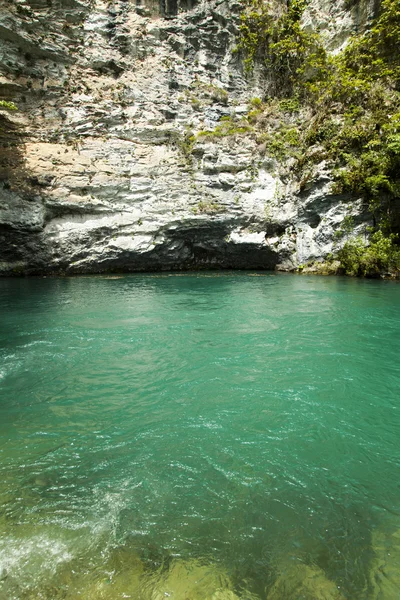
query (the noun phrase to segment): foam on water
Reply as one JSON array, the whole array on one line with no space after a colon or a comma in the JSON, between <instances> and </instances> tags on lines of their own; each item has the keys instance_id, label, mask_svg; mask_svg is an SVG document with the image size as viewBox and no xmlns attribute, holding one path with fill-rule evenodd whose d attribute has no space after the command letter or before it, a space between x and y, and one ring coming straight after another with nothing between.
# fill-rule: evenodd
<instances>
[{"instance_id":1,"label":"foam on water","mask_svg":"<svg viewBox=\"0 0 400 600\"><path fill-rule=\"evenodd\" d=\"M22 589L38 588L45 581L54 577L59 565L70 561L73 557L73 553L69 551L68 546L63 540L49 537L45 534L36 535L32 529L28 534L17 537L1 535L0 544L0 579L4 585L5 589L11 590L15 587Z\"/></svg>"}]
</instances>

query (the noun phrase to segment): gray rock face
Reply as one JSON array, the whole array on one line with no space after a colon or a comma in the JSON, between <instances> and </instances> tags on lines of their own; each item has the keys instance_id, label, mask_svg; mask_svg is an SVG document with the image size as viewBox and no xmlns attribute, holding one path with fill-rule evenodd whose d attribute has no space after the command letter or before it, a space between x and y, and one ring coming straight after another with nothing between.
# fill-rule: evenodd
<instances>
[{"instance_id":1,"label":"gray rock face","mask_svg":"<svg viewBox=\"0 0 400 600\"><path fill-rule=\"evenodd\" d=\"M39 273L73 273L127 270L207 268L276 268L290 270L310 260L320 260L335 249L335 232L346 216L353 215L358 231L362 232L366 221L361 202L350 205L331 192L331 177L323 162L303 192L290 174L290 165L282 165L259 154L254 136L239 131L228 137L191 137L203 129L213 130L224 116L239 119L249 111L248 100L262 92L244 78L240 58L234 52L241 5L235 0L149 2L137 5L125 0L70 0L50 6L45 0L23 0L3 6L0 17L0 98L16 102L20 110L14 114L0 108L0 274ZM321 26L329 48L339 48L354 28L364 26L376 8L364 1L345 11L345 1L313 0L304 17L304 27Z\"/></svg>"},{"instance_id":2,"label":"gray rock face","mask_svg":"<svg viewBox=\"0 0 400 600\"><path fill-rule=\"evenodd\" d=\"M343 47L352 33L360 33L370 26L373 20L378 14L381 0L339 0L335 2L328 0L312 0L305 11L303 18L303 27L311 30L317 28L320 32L325 42L327 49L333 52L337 51Z\"/></svg>"}]
</instances>

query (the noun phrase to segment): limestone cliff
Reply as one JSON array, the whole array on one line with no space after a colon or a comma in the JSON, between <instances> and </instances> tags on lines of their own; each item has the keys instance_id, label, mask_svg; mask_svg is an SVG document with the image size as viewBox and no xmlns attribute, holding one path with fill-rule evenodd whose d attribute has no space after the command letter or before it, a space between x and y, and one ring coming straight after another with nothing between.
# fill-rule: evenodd
<instances>
[{"instance_id":1,"label":"limestone cliff","mask_svg":"<svg viewBox=\"0 0 400 600\"><path fill-rule=\"evenodd\" d=\"M244 77L241 57L235 51L241 4L236 0L149 0L146 4L120 0L2 0L0 15L0 99L15 102L20 110L12 112L0 108L0 274L116 271L212 267L293 269L307 261L323 259L335 246L335 231L350 212L342 196L332 194L330 172L322 161L305 187L300 186L288 163L280 164L259 148L252 133L235 129L230 135L209 137L195 134L218 127L224 117L239 120L248 113L250 99L267 91L261 76ZM304 28L319 28L329 50L340 48L352 31L365 27L378 8L373 0L362 2L312 0L303 17ZM356 231L364 229L368 216L360 199L350 205Z\"/></svg>"}]
</instances>

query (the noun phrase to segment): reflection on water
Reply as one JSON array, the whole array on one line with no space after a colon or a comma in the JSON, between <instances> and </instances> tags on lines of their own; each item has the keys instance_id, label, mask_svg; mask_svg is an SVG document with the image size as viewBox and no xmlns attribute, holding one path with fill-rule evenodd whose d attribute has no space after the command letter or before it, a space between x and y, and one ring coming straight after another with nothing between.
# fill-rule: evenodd
<instances>
[{"instance_id":1,"label":"reflection on water","mask_svg":"<svg viewBox=\"0 0 400 600\"><path fill-rule=\"evenodd\" d=\"M315 599L397 600L400 587L399 440L398 396L400 335L399 287L392 283L251 273L231 274L194 274L14 280L0 280L0 458L0 599L111 599L119 598L200 600Z\"/></svg>"}]
</instances>

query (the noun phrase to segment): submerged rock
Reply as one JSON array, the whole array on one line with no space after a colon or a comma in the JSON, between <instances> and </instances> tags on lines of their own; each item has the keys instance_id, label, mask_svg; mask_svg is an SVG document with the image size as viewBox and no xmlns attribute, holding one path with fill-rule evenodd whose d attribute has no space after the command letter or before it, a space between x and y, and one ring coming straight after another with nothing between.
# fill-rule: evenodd
<instances>
[{"instance_id":1,"label":"submerged rock","mask_svg":"<svg viewBox=\"0 0 400 600\"><path fill-rule=\"evenodd\" d=\"M342 595L336 584L327 578L322 570L315 566L310 566L301 564L290 566L283 570L267 596L267 600L344 600Z\"/></svg>"},{"instance_id":2,"label":"submerged rock","mask_svg":"<svg viewBox=\"0 0 400 600\"><path fill-rule=\"evenodd\" d=\"M67 600L118 600L127 599L138 600L144 567L142 562L135 552L121 549L122 550L115 550L101 570L101 575L98 571L82 575L76 579L70 576L69 580L64 581L64 590L66 590L66 595L61 596Z\"/></svg>"},{"instance_id":3,"label":"submerged rock","mask_svg":"<svg viewBox=\"0 0 400 600\"><path fill-rule=\"evenodd\" d=\"M216 592L211 596L211 600L239 600L238 596L235 593L230 590L220 590Z\"/></svg>"},{"instance_id":4,"label":"submerged rock","mask_svg":"<svg viewBox=\"0 0 400 600\"><path fill-rule=\"evenodd\" d=\"M142 598L148 600L165 600L165 598L171 598L171 600L239 600L235 593L233 592L230 580L226 573L216 565L209 564L205 565L196 560L185 561L181 560L175 560L168 571L162 573L158 579L149 581L142 588Z\"/></svg>"},{"instance_id":5,"label":"submerged rock","mask_svg":"<svg viewBox=\"0 0 400 600\"><path fill-rule=\"evenodd\" d=\"M374 532L372 538L372 544L375 555L370 572L370 577L371 593L368 597L372 600L397 600L400 596L400 529L391 534L380 531Z\"/></svg>"}]
</instances>

